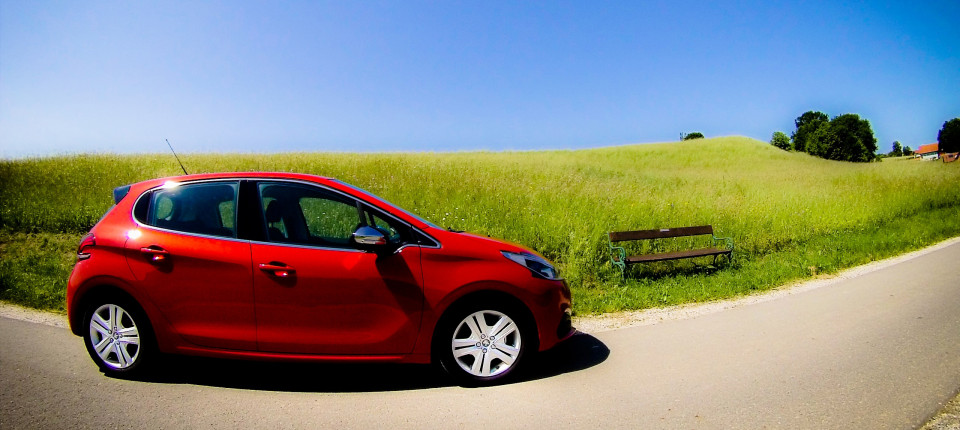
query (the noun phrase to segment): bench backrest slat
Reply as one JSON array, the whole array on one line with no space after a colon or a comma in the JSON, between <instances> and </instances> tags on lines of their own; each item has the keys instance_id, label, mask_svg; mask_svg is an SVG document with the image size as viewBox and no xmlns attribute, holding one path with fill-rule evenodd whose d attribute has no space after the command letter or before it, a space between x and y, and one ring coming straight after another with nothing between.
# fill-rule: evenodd
<instances>
[{"instance_id":1,"label":"bench backrest slat","mask_svg":"<svg viewBox=\"0 0 960 430\"><path fill-rule=\"evenodd\" d=\"M684 227L646 230L619 232L609 232L608 236L611 242L627 241L634 240L642 240L700 235L713 235L713 225L706 225L704 226Z\"/></svg>"}]
</instances>

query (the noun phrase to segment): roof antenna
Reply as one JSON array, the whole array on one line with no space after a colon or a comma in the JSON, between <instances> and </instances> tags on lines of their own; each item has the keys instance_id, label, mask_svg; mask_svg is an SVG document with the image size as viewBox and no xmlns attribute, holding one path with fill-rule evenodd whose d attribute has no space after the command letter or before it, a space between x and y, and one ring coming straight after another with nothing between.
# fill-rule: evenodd
<instances>
[{"instance_id":1,"label":"roof antenna","mask_svg":"<svg viewBox=\"0 0 960 430\"><path fill-rule=\"evenodd\" d=\"M173 153L185 175L189 175L188 174L179 158L173 148L168 139L165 139L166 143Z\"/></svg>"}]
</instances>

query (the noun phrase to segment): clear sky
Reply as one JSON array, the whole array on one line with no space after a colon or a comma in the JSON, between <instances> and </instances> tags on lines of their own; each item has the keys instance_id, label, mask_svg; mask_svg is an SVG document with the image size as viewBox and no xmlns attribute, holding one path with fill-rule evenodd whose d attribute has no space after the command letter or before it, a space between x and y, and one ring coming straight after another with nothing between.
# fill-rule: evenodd
<instances>
[{"instance_id":1,"label":"clear sky","mask_svg":"<svg viewBox=\"0 0 960 430\"><path fill-rule=\"evenodd\" d=\"M15 157L83 152L162 152L167 137L179 151L439 151L573 148L677 140L682 132L700 131L707 136L744 135L768 142L773 131L792 132L794 118L809 109L831 114L856 113L870 120L883 152L896 140L913 147L934 141L943 121L960 115L960 1L879 2L549 1L335 1L331 2L23 1L0 0L0 157Z\"/></svg>"}]
</instances>

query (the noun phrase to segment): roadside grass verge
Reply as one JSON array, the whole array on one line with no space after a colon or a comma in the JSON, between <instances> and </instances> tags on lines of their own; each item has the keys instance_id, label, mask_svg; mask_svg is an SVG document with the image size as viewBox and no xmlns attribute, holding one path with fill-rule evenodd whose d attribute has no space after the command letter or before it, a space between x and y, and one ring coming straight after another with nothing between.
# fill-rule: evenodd
<instances>
[{"instance_id":1,"label":"roadside grass verge","mask_svg":"<svg viewBox=\"0 0 960 430\"><path fill-rule=\"evenodd\" d=\"M913 250L960 233L960 169L957 165L915 161L858 164L835 162L783 151L750 138L728 137L673 143L635 145L571 151L358 154L354 153L190 154L181 157L190 173L218 171L291 171L335 177L369 190L440 225L501 238L530 247L554 261L573 288L577 313L594 313L718 299L765 290L793 281ZM40 308L43 300L21 302L29 286L14 290L14 273L39 273L18 267L43 253L72 253L80 237L111 206L111 190L116 186L180 173L171 155L155 155L91 155L0 161L0 228L4 230L0 298ZM612 231L698 225L713 224L719 236L732 236L736 243L734 264L715 270L688 261L635 267L625 281L610 267L605 234ZM10 241L43 241L63 245L62 252L31 245L29 251L8 251ZM65 281L72 259L62 268L45 267L50 280ZM651 249L668 251L689 245L683 240L654 242Z\"/></svg>"},{"instance_id":2,"label":"roadside grass verge","mask_svg":"<svg viewBox=\"0 0 960 430\"><path fill-rule=\"evenodd\" d=\"M76 248L83 234L75 233L23 233L0 230L0 299L33 308L65 312L65 295L67 279L76 260Z\"/></svg>"}]
</instances>

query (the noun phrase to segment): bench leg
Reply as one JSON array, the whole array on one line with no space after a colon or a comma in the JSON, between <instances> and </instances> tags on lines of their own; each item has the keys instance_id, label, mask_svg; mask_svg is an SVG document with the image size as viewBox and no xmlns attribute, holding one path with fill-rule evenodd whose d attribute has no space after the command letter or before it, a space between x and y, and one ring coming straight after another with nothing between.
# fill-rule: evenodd
<instances>
[{"instance_id":1,"label":"bench leg","mask_svg":"<svg viewBox=\"0 0 960 430\"><path fill-rule=\"evenodd\" d=\"M625 276L626 264L622 262L616 262L615 265L619 270L622 279L625 279Z\"/></svg>"},{"instance_id":2,"label":"bench leg","mask_svg":"<svg viewBox=\"0 0 960 430\"><path fill-rule=\"evenodd\" d=\"M721 255L725 256L727 261L726 264L730 265L732 262L732 251L731 253L725 254L718 254L713 256L713 264L716 268L718 260L718 259Z\"/></svg>"},{"instance_id":3,"label":"bench leg","mask_svg":"<svg viewBox=\"0 0 960 430\"><path fill-rule=\"evenodd\" d=\"M726 257L727 263L728 265L732 264L732 251L731 253L725 254L723 255Z\"/></svg>"}]
</instances>

